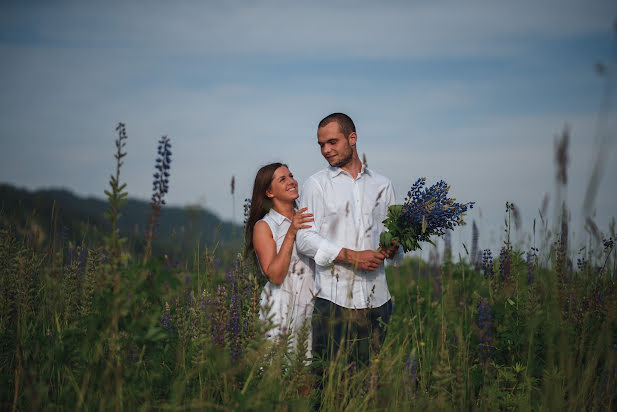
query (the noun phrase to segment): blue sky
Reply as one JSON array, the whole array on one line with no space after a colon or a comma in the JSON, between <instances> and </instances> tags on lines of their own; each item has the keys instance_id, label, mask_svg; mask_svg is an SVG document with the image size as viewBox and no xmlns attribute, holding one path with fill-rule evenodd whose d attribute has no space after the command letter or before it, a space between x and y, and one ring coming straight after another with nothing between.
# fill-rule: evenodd
<instances>
[{"instance_id":1,"label":"blue sky","mask_svg":"<svg viewBox=\"0 0 617 412\"><path fill-rule=\"evenodd\" d=\"M226 219L241 221L241 201L249 195L256 170L263 164L281 160L287 163L302 183L310 174L326 165L316 145L316 125L322 117L337 110L352 115L359 132L358 148L373 168L392 179L401 202L409 186L420 176L448 181L456 198L478 202L469 219L481 224L481 247L493 247L500 238L506 200L516 203L524 216L522 232L529 233L543 198L548 192L554 211L555 196L553 153L554 139L567 123L571 130L569 184L565 195L572 212L573 227L582 234L581 206L596 154L601 149L607 158L595 206L595 218L604 232L617 210L614 106L601 103L608 79L597 75L592 67L599 61L616 71L617 37L614 28L617 5L610 1L484 1L294 2L272 1L184 2L57 2L3 3L0 7L0 133L3 145L0 157L0 180L28 188L66 187L80 194L102 197L113 165L114 128L118 120L127 123L128 154L122 176L132 197L149 199L157 138L169 134L174 149L168 203L177 205L200 204ZM235 214L229 188L232 174L237 182ZM469 243L467 230L457 232L455 238ZM598 127L598 115L604 109L605 126Z\"/></svg>"}]
</instances>

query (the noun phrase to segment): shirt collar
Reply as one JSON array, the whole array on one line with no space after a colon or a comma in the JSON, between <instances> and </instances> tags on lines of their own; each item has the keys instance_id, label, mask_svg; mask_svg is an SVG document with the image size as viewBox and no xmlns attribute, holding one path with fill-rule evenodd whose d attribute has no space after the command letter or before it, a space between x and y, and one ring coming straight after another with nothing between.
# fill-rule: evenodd
<instances>
[{"instance_id":1,"label":"shirt collar","mask_svg":"<svg viewBox=\"0 0 617 412\"><path fill-rule=\"evenodd\" d=\"M270 217L275 221L277 225L281 225L285 220L290 221L288 218L279 213L273 208L271 208L268 214L272 216Z\"/></svg>"},{"instance_id":2,"label":"shirt collar","mask_svg":"<svg viewBox=\"0 0 617 412\"><path fill-rule=\"evenodd\" d=\"M343 172L343 169L339 167L329 166L328 167L329 173L331 178L333 178L337 176ZM359 177L363 174L365 174L369 176L373 175L372 174L371 170L364 164L362 164L362 167L359 175L357 176Z\"/></svg>"}]
</instances>

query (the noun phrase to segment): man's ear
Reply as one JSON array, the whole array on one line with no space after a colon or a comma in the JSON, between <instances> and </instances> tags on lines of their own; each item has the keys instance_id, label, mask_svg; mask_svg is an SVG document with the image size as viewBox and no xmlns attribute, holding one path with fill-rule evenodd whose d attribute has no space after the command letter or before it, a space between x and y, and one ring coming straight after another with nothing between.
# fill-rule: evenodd
<instances>
[{"instance_id":1,"label":"man's ear","mask_svg":"<svg viewBox=\"0 0 617 412\"><path fill-rule=\"evenodd\" d=\"M348 136L348 141L351 146L354 146L357 142L357 136L356 132L351 132Z\"/></svg>"}]
</instances>

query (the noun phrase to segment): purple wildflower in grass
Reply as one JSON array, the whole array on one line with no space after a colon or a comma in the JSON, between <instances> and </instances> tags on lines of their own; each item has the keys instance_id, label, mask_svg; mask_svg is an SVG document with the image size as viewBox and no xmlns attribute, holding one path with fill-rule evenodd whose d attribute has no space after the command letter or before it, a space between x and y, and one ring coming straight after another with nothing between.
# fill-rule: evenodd
<instances>
[{"instance_id":1,"label":"purple wildflower in grass","mask_svg":"<svg viewBox=\"0 0 617 412\"><path fill-rule=\"evenodd\" d=\"M66 242L69 240L70 234L70 228L67 226L62 225L60 230L59 237L62 242Z\"/></svg>"},{"instance_id":2,"label":"purple wildflower in grass","mask_svg":"<svg viewBox=\"0 0 617 412\"><path fill-rule=\"evenodd\" d=\"M151 202L151 211L149 217L149 222L146 237L146 243L145 260L147 261L151 255L151 246L152 242L156 237L156 230L158 218L160 216L162 207L165 203L164 197L169 191L169 174L171 159L171 144L167 136L162 136L158 143L158 156L155 161L155 169Z\"/></svg>"},{"instance_id":3,"label":"purple wildflower in grass","mask_svg":"<svg viewBox=\"0 0 617 412\"><path fill-rule=\"evenodd\" d=\"M607 252L613 249L614 247L614 241L612 237L608 238L610 239L603 239L603 245L605 249L605 252Z\"/></svg>"},{"instance_id":4,"label":"purple wildflower in grass","mask_svg":"<svg viewBox=\"0 0 617 412\"><path fill-rule=\"evenodd\" d=\"M243 209L244 216L243 225L247 225L246 224L250 215L251 199L249 198L245 198L244 202Z\"/></svg>"},{"instance_id":5,"label":"purple wildflower in grass","mask_svg":"<svg viewBox=\"0 0 617 412\"><path fill-rule=\"evenodd\" d=\"M577 266L579 270L579 271L584 272L588 265L588 262L586 258L584 257L580 257L582 258L577 258Z\"/></svg>"},{"instance_id":6,"label":"purple wildflower in grass","mask_svg":"<svg viewBox=\"0 0 617 412\"><path fill-rule=\"evenodd\" d=\"M412 186L403 205L393 205L389 207L387 217L383 224L389 230L380 234L380 242L381 246L390 245L394 241L399 242L405 252L420 248L419 242L430 241L431 235L443 236L447 230L453 230L456 226L464 224L463 217L467 210L473 208L474 202L462 204L455 202L455 199L447 197L449 187L446 182L442 180L429 187L424 189L426 178L420 178Z\"/></svg>"},{"instance_id":7,"label":"purple wildflower in grass","mask_svg":"<svg viewBox=\"0 0 617 412\"><path fill-rule=\"evenodd\" d=\"M169 176L169 172L171 160L171 145L167 136L163 136L159 141L158 148L158 154L159 156L156 160L153 185L153 192L152 201L163 206L165 203L163 196L168 192Z\"/></svg>"},{"instance_id":8,"label":"purple wildflower in grass","mask_svg":"<svg viewBox=\"0 0 617 412\"><path fill-rule=\"evenodd\" d=\"M416 359L415 353L411 353L408 357L404 367L403 377L402 381L404 389L408 396L412 397L415 393L416 389L418 366L417 357Z\"/></svg>"},{"instance_id":9,"label":"purple wildflower in grass","mask_svg":"<svg viewBox=\"0 0 617 412\"><path fill-rule=\"evenodd\" d=\"M230 287L234 288L237 286L237 282L234 271L232 270L228 270L225 275L225 279L227 283Z\"/></svg>"},{"instance_id":10,"label":"purple wildflower in grass","mask_svg":"<svg viewBox=\"0 0 617 412\"><path fill-rule=\"evenodd\" d=\"M489 279L487 278L493 279L494 277L494 271L493 264L492 253L490 249L486 249L483 251L482 258L482 264L483 272L485 279Z\"/></svg>"},{"instance_id":11,"label":"purple wildflower in grass","mask_svg":"<svg viewBox=\"0 0 617 412\"><path fill-rule=\"evenodd\" d=\"M505 280L509 280L511 276L512 252L511 247L503 246L501 249L499 263L499 268L500 280L504 281Z\"/></svg>"},{"instance_id":12,"label":"purple wildflower in grass","mask_svg":"<svg viewBox=\"0 0 617 412\"><path fill-rule=\"evenodd\" d=\"M240 358L242 351L241 344L242 346L242 338L241 334L242 330L241 325L242 313L241 309L242 305L239 293L236 288L232 290L231 298L230 309L226 327L226 330L233 360L237 360Z\"/></svg>"},{"instance_id":13,"label":"purple wildflower in grass","mask_svg":"<svg viewBox=\"0 0 617 412\"><path fill-rule=\"evenodd\" d=\"M494 352L493 339L493 327L494 325L492 311L487 299L482 298L477 305L477 316L478 338L478 351L480 360L484 363L492 360Z\"/></svg>"},{"instance_id":14,"label":"purple wildflower in grass","mask_svg":"<svg viewBox=\"0 0 617 412\"><path fill-rule=\"evenodd\" d=\"M169 331L169 333L173 334L173 326L172 317L170 309L170 305L167 301L165 304L164 312L162 320L162 325L164 329Z\"/></svg>"},{"instance_id":15,"label":"purple wildflower in grass","mask_svg":"<svg viewBox=\"0 0 617 412\"><path fill-rule=\"evenodd\" d=\"M226 302L227 290L224 285L218 285L217 288L216 295L212 302L213 310L212 334L213 343L221 347L225 345L225 327L227 319L227 307Z\"/></svg>"}]
</instances>

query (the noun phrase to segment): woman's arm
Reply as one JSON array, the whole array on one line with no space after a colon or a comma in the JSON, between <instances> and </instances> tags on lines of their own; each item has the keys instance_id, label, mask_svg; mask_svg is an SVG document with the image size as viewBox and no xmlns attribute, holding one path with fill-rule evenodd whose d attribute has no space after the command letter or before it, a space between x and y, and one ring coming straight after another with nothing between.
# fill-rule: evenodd
<instances>
[{"instance_id":1,"label":"woman's arm","mask_svg":"<svg viewBox=\"0 0 617 412\"><path fill-rule=\"evenodd\" d=\"M288 230L278 253L276 250L276 244L269 226L266 222L260 221L256 223L253 233L253 245L263 272L271 283L278 285L282 283L288 271L296 235L299 229L308 228L312 226L303 224L313 220L312 215L308 213L302 213L307 210L304 208L296 212Z\"/></svg>"}]
</instances>

